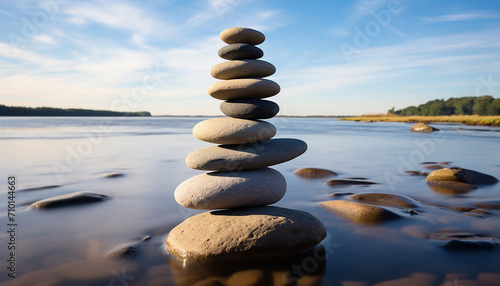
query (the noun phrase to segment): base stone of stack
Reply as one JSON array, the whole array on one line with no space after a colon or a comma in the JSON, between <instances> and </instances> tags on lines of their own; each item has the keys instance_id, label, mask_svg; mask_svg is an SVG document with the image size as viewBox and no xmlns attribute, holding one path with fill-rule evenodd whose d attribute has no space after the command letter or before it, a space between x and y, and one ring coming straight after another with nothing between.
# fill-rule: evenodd
<instances>
[{"instance_id":1,"label":"base stone of stack","mask_svg":"<svg viewBox=\"0 0 500 286\"><path fill-rule=\"evenodd\" d=\"M256 99L274 96L280 92L280 86L276 82L266 79L247 78L243 79L235 79L220 81L214 83L210 85L207 91L209 95L217 99L223 100L242 99Z\"/></svg>"},{"instance_id":2,"label":"base stone of stack","mask_svg":"<svg viewBox=\"0 0 500 286\"><path fill-rule=\"evenodd\" d=\"M271 139L276 133L276 129L274 125L265 121L223 117L205 120L195 125L192 132L197 139L207 142L218 144L244 144L257 142Z\"/></svg>"},{"instance_id":3,"label":"base stone of stack","mask_svg":"<svg viewBox=\"0 0 500 286\"><path fill-rule=\"evenodd\" d=\"M220 110L227 116L236 118L249 119L266 119L274 117L279 111L279 106L275 102L266 100L255 100L249 99L245 100L243 99L241 100L233 100L225 101L220 104Z\"/></svg>"},{"instance_id":4,"label":"base stone of stack","mask_svg":"<svg viewBox=\"0 0 500 286\"><path fill-rule=\"evenodd\" d=\"M323 224L313 216L307 212L277 207L268 206L263 207L236 209L207 212L190 217L173 229L168 236L166 243L169 252L181 258L192 261L207 262L228 259L241 259L254 256L278 254L303 250L313 246L322 241L326 235L326 230Z\"/></svg>"},{"instance_id":5,"label":"base stone of stack","mask_svg":"<svg viewBox=\"0 0 500 286\"><path fill-rule=\"evenodd\" d=\"M199 175L188 179L179 185L175 191L175 200L181 205L188 208L209 210L262 206L275 203L282 199L286 191L286 181L284 177L280 172L270 168L233 172L213 172Z\"/></svg>"},{"instance_id":6,"label":"base stone of stack","mask_svg":"<svg viewBox=\"0 0 500 286\"><path fill-rule=\"evenodd\" d=\"M293 159L301 155L307 150L307 144L301 140L288 138L280 138L278 139L272 139L251 144L237 145L224 145L212 146L197 150L193 152L186 157L186 162L187 166L193 169L202 170L229 171L240 170L257 169L282 163Z\"/></svg>"},{"instance_id":7,"label":"base stone of stack","mask_svg":"<svg viewBox=\"0 0 500 286\"><path fill-rule=\"evenodd\" d=\"M227 45L219 49L218 54L221 58L228 60L254 59L262 58L264 54L262 50L256 46L242 43L233 44Z\"/></svg>"}]
</instances>

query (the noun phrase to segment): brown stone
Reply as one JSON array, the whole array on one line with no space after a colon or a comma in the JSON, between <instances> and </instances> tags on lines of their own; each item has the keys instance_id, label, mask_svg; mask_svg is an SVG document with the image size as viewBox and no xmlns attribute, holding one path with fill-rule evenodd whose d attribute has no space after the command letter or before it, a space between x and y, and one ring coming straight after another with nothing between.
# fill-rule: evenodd
<instances>
[{"instance_id":1,"label":"brown stone","mask_svg":"<svg viewBox=\"0 0 500 286\"><path fill-rule=\"evenodd\" d=\"M166 241L169 252L181 258L196 261L212 261L228 259L242 259L246 257L287 253L304 250L317 244L323 240L326 235L326 229L320 221L308 213L301 211L276 207L257 207L207 212L190 217L173 229L170 233Z\"/></svg>"},{"instance_id":2,"label":"brown stone","mask_svg":"<svg viewBox=\"0 0 500 286\"><path fill-rule=\"evenodd\" d=\"M301 168L296 170L292 172L300 177L310 179L322 178L329 177L337 175L338 174L334 172L326 169L316 168Z\"/></svg>"},{"instance_id":3,"label":"brown stone","mask_svg":"<svg viewBox=\"0 0 500 286\"><path fill-rule=\"evenodd\" d=\"M341 200L335 200L333 201L328 201L320 202L319 205L329 211L343 218L353 222L360 223L373 224L395 219L402 217L391 211L384 208L356 202Z\"/></svg>"},{"instance_id":4,"label":"brown stone","mask_svg":"<svg viewBox=\"0 0 500 286\"><path fill-rule=\"evenodd\" d=\"M258 45L265 41L265 35L258 31L253 29L241 27L235 27L233 28L229 28L222 31L219 36L222 41L228 44L243 43L253 45Z\"/></svg>"}]
</instances>

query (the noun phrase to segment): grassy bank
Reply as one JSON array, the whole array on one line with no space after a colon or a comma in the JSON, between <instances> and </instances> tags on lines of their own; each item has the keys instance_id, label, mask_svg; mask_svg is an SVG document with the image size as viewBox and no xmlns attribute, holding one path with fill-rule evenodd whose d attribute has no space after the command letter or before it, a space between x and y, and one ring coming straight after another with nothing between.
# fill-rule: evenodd
<instances>
[{"instance_id":1,"label":"grassy bank","mask_svg":"<svg viewBox=\"0 0 500 286\"><path fill-rule=\"evenodd\" d=\"M375 122L415 122L438 123L459 123L468 125L485 126L495 126L500 127L500 116L488 116L466 115L436 116L401 116L385 114L378 114L376 115L366 115L354 117L349 117L341 118L340 120L354 121Z\"/></svg>"}]
</instances>

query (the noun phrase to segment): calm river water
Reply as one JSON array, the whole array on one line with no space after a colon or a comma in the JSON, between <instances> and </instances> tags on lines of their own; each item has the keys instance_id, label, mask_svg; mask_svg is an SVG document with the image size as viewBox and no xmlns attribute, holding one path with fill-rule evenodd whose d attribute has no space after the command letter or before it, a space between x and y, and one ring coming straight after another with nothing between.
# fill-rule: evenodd
<instances>
[{"instance_id":1,"label":"calm river water","mask_svg":"<svg viewBox=\"0 0 500 286\"><path fill-rule=\"evenodd\" d=\"M200 212L179 207L174 200L174 190L183 180L203 172L189 169L183 160L190 152L212 144L199 141L191 135L192 126L205 118L160 117L146 118L74 118L0 117L0 173L3 177L0 203L0 253L3 264L10 258L8 224L8 176L15 176L17 189L15 201L15 278L9 278L9 268L2 267L1 285L192 285L204 279L207 284L213 276L223 282L236 272L248 270L263 274L267 285L287 285L285 277L290 274L306 285L345 285L349 281L366 282L352 285L372 285L386 281L408 278L429 283L421 285L461 285L460 280L477 280L492 273L500 274L500 249L473 251L455 251L442 248L440 242L425 238L432 232L472 232L493 237L500 237L500 213L494 209L485 217L470 216L458 211L441 208L435 205L465 206L500 198L500 184L481 188L464 194L449 194L433 191L425 184L425 177L408 175L405 171L426 171L423 161L452 162L447 166L458 166L500 177L500 133L498 128L433 124L442 131L426 134L409 132L411 124L346 122L333 119L293 118L275 118L269 121L279 129L276 137L294 137L306 141L309 148L305 154L291 161L272 167L283 173L288 183L287 193L277 206L307 211L319 218L327 228L329 234L320 247L325 251L321 257L305 253L290 260L270 263L237 263L196 266L180 263L165 252L165 240L170 230L185 219ZM349 222L321 208L316 203L334 199L328 195L335 192L378 192L402 194L422 202L422 214L376 225L362 225ZM100 203L37 211L28 207L33 201L77 191L88 191L112 196L110 200ZM326 168L339 174L334 179L362 177L378 184L367 187L356 186L333 188L325 184L326 179L307 180L296 176L292 171L303 167ZM152 238L141 243L136 255L127 259L111 261L102 257L111 249L120 244L138 241L147 236ZM124 176L108 178L105 173L116 172ZM408 285L405 279L390 285Z\"/></svg>"}]
</instances>

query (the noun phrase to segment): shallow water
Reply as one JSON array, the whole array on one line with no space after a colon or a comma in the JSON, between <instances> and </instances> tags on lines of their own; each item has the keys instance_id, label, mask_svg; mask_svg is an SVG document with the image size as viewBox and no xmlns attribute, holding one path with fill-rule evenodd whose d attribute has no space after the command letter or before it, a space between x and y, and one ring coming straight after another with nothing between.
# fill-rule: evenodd
<instances>
[{"instance_id":1,"label":"shallow water","mask_svg":"<svg viewBox=\"0 0 500 286\"><path fill-rule=\"evenodd\" d=\"M429 134L413 133L409 131L411 124L346 122L329 119L274 118L270 120L278 129L277 137L294 137L307 141L309 148L305 154L289 162L273 167L283 173L288 183L287 193L277 206L307 211L319 218L327 227L328 236L318 248L280 261L219 264L198 266L176 260L165 252L164 242L169 231L185 219L200 212L179 207L172 198L176 186L184 180L202 172L189 169L184 163L185 156L194 150L211 145L194 139L190 129L203 118L27 118L0 118L0 146L2 162L0 172L4 177L1 191L0 220L3 230L0 236L0 252L3 262L8 258L6 228L8 223L7 212L7 176L16 175L16 279L9 278L4 267L0 279L1 285L190 285L214 276L223 282L236 272L253 269L248 275L252 277L262 276L261 284L291 285L300 279L302 283L316 279L314 285L341 285L346 281L364 281L370 285L384 281L410 277L416 273L428 273L430 285L460 285L460 279L477 280L480 273L500 273L500 249L476 251L451 251L442 248L439 242L417 237L438 231L472 232L500 238L500 212L494 211L485 218L473 217L460 212L441 208L435 205L466 206L489 199L500 199L500 184L485 187L460 195L439 193L427 188L424 176L411 176L403 172L410 170L431 172L420 161L453 162L446 166L458 166L500 177L499 128L475 128L458 125L433 124L442 131ZM420 216L401 212L404 218L376 225L363 225L351 223L321 208L316 202L334 199L328 194L347 191L355 193L376 192L403 194L420 202ZM27 207L34 201L76 191L89 191L111 196L112 200L79 206L36 211ZM325 184L326 179L307 180L298 177L291 172L302 167L326 168L338 173L335 179L363 177L378 184L367 186L357 186L333 188ZM137 255L129 259L112 261L103 258L106 252L119 244L137 241L150 234L153 238L142 243ZM125 174L111 179L103 176L110 171ZM60 186L30 191L26 189L44 186Z\"/></svg>"}]
</instances>

